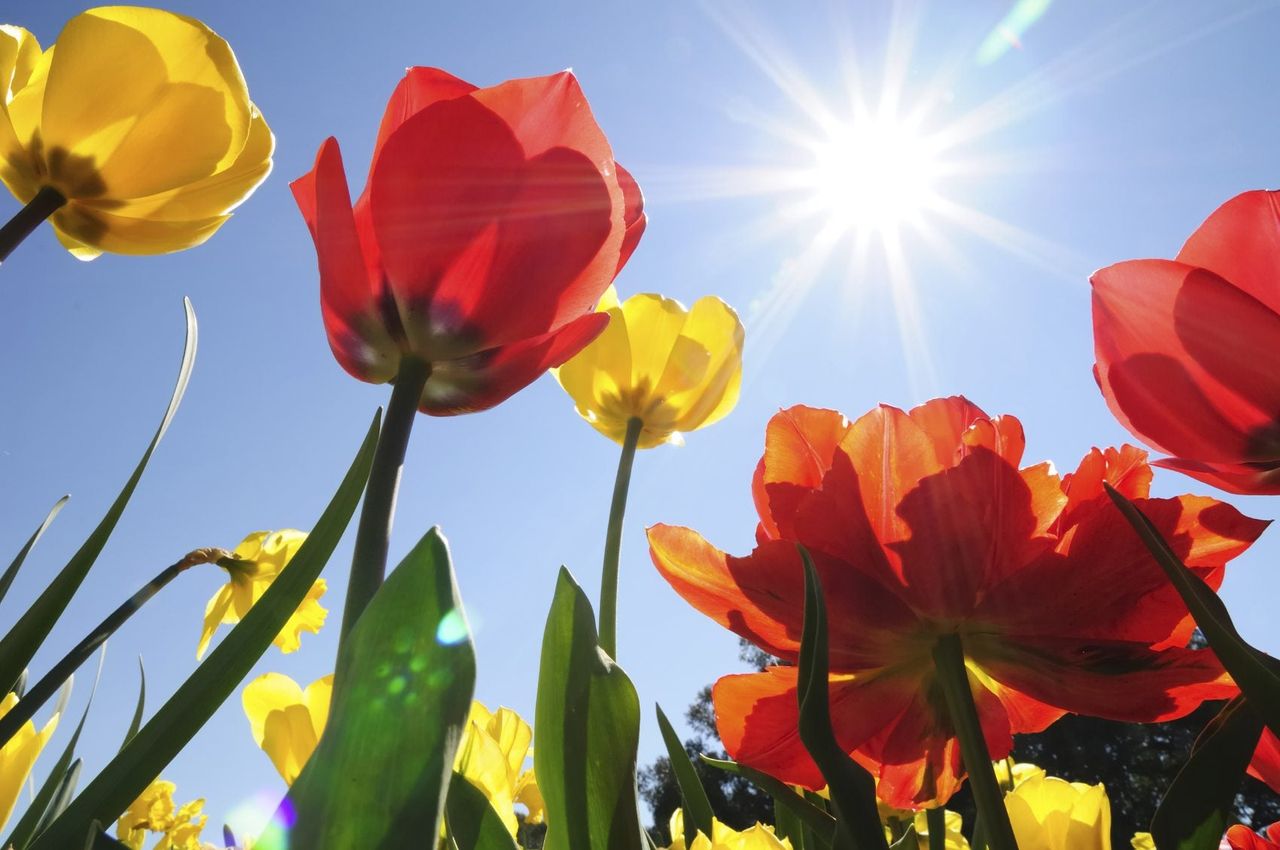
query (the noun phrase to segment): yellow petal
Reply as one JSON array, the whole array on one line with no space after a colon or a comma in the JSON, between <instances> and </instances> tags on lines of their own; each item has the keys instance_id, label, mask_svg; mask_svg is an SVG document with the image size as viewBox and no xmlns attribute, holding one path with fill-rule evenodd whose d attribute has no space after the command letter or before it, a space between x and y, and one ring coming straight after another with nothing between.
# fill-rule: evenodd
<instances>
[{"instance_id":1,"label":"yellow petal","mask_svg":"<svg viewBox=\"0 0 1280 850\"><path fill-rule=\"evenodd\" d=\"M475 722L468 721L454 763L454 769L484 793L494 811L500 816L511 834L515 836L518 825L514 810L514 787L508 771L506 755L485 727Z\"/></svg>"},{"instance_id":2,"label":"yellow petal","mask_svg":"<svg viewBox=\"0 0 1280 850\"><path fill-rule=\"evenodd\" d=\"M232 586L228 584L220 588L216 594L207 603L201 636L197 648L197 660L201 660L219 625L225 621L232 604Z\"/></svg>"},{"instance_id":3,"label":"yellow petal","mask_svg":"<svg viewBox=\"0 0 1280 850\"><path fill-rule=\"evenodd\" d=\"M305 691L289 677L276 673L268 673L253 680L242 692L242 703L255 740L267 754L285 782L292 784L314 751L326 723L332 689L332 675L316 680Z\"/></svg>"},{"instance_id":4,"label":"yellow petal","mask_svg":"<svg viewBox=\"0 0 1280 850\"><path fill-rule=\"evenodd\" d=\"M273 712L282 710L292 705L305 705L307 700L303 690L292 678L282 674L271 672L259 676L246 685L242 693L242 703L245 713L249 720L254 740L259 746L263 745L267 717Z\"/></svg>"},{"instance_id":5,"label":"yellow petal","mask_svg":"<svg viewBox=\"0 0 1280 850\"><path fill-rule=\"evenodd\" d=\"M32 720L25 722L14 736L0 748L0 830L4 827L12 813L22 788L33 768L37 759L56 728L59 717L56 713L38 732ZM0 703L0 718L17 704L19 697L9 692Z\"/></svg>"},{"instance_id":6,"label":"yellow petal","mask_svg":"<svg viewBox=\"0 0 1280 850\"><path fill-rule=\"evenodd\" d=\"M537 783L535 770L531 768L519 776L515 786L514 802L525 806L528 812L526 822L532 824L542 824L545 819L545 802Z\"/></svg>"},{"instance_id":7,"label":"yellow petal","mask_svg":"<svg viewBox=\"0 0 1280 850\"><path fill-rule=\"evenodd\" d=\"M10 119L9 105L15 94L26 86L42 53L36 37L23 28L0 24L0 178L24 204L38 189L32 160L25 146L25 139L20 139Z\"/></svg>"},{"instance_id":8,"label":"yellow petal","mask_svg":"<svg viewBox=\"0 0 1280 850\"><path fill-rule=\"evenodd\" d=\"M744 333L743 327L735 311L719 298L710 296L700 299L693 305L657 391L678 418L677 431L691 431L713 423L727 415L736 404L740 390ZM686 358L690 358L691 364L681 363Z\"/></svg>"},{"instance_id":9,"label":"yellow petal","mask_svg":"<svg viewBox=\"0 0 1280 850\"><path fill-rule=\"evenodd\" d=\"M228 219L225 215L187 221L167 221L144 218L135 218L97 208L94 204L71 201L56 211L50 218L63 243L80 259L91 259L105 252L127 255L155 255L185 250L207 241Z\"/></svg>"},{"instance_id":10,"label":"yellow petal","mask_svg":"<svg viewBox=\"0 0 1280 850\"><path fill-rule=\"evenodd\" d=\"M297 651L300 647L300 636L302 632L318 633L325 623L328 611L317 600L326 593L327 585L324 579L317 579L304 599L273 642L283 653L287 654Z\"/></svg>"},{"instance_id":11,"label":"yellow petal","mask_svg":"<svg viewBox=\"0 0 1280 850\"><path fill-rule=\"evenodd\" d=\"M1090 786L1080 783L1071 783L1055 777L1039 776L1026 780L1006 796L1005 802L1020 850L1110 850L1110 809L1103 785Z\"/></svg>"},{"instance_id":12,"label":"yellow petal","mask_svg":"<svg viewBox=\"0 0 1280 850\"><path fill-rule=\"evenodd\" d=\"M107 196L122 199L153 195L205 178L235 161L248 138L251 114L247 89L229 46L209 28L194 19L156 9L133 7L102 7L71 18L57 40L58 54L50 69L41 116L41 132L46 158L56 185L70 197Z\"/></svg>"},{"instance_id":13,"label":"yellow petal","mask_svg":"<svg viewBox=\"0 0 1280 850\"><path fill-rule=\"evenodd\" d=\"M314 729L317 737L322 735L327 723L333 688L334 675L330 674L310 683L304 693L304 703L311 716Z\"/></svg>"}]
</instances>

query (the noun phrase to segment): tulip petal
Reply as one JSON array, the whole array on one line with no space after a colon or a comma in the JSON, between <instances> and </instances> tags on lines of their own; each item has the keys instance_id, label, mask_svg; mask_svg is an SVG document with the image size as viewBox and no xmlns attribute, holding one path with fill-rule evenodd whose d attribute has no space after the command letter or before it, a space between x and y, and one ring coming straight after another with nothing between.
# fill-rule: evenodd
<instances>
[{"instance_id":1,"label":"tulip petal","mask_svg":"<svg viewBox=\"0 0 1280 850\"><path fill-rule=\"evenodd\" d=\"M690 309L657 385L657 394L676 415L675 428L680 431L690 431L712 424L727 415L737 403L741 384L744 331L736 312L718 297L708 296L697 300Z\"/></svg>"},{"instance_id":2,"label":"tulip petal","mask_svg":"<svg viewBox=\"0 0 1280 850\"><path fill-rule=\"evenodd\" d=\"M1280 345L1280 315L1212 272L1172 261L1142 260L1113 265L1093 275L1095 343L1099 382L1112 412L1137 436L1168 453L1211 463L1280 459L1280 435L1274 423L1280 411L1280 382L1256 352Z\"/></svg>"},{"instance_id":3,"label":"tulip petal","mask_svg":"<svg viewBox=\"0 0 1280 850\"><path fill-rule=\"evenodd\" d=\"M909 411L907 415L932 442L937 463L942 467L952 466L960 460L964 436L975 423L989 421L990 417L977 406L961 395L931 400ZM1016 458L1012 463L1017 464Z\"/></svg>"},{"instance_id":4,"label":"tulip petal","mask_svg":"<svg viewBox=\"0 0 1280 850\"><path fill-rule=\"evenodd\" d=\"M264 739L267 718L272 712L281 711L291 705L305 703L304 690L291 678L282 674L271 672L259 676L246 685L242 693L242 704L249 721L255 743L262 747Z\"/></svg>"},{"instance_id":5,"label":"tulip petal","mask_svg":"<svg viewBox=\"0 0 1280 850\"><path fill-rule=\"evenodd\" d=\"M849 421L837 411L796 405L774 415L767 424L764 453L756 468L752 486L754 502L764 530L772 538L791 534L792 522L799 503L809 492L822 486L825 474L830 469L838 447L851 428Z\"/></svg>"},{"instance_id":6,"label":"tulip petal","mask_svg":"<svg viewBox=\"0 0 1280 850\"><path fill-rule=\"evenodd\" d=\"M608 323L608 315L600 313L589 313L551 333L460 359L433 363L432 372L427 382L419 409L432 415L452 415L485 410L497 405L535 380L549 369L561 365L598 336Z\"/></svg>"},{"instance_id":7,"label":"tulip petal","mask_svg":"<svg viewBox=\"0 0 1280 850\"><path fill-rule=\"evenodd\" d=\"M322 313L330 345L339 363L353 376L371 382L390 381L397 372L400 358L399 347L390 337L381 318L375 279L371 278L355 223L340 152L337 141L330 137L320 148L312 171L291 183L293 194L313 237L319 262Z\"/></svg>"},{"instance_id":8,"label":"tulip petal","mask_svg":"<svg viewBox=\"0 0 1280 850\"><path fill-rule=\"evenodd\" d=\"M26 86L41 57L41 48L35 37L24 28L0 24L0 179L23 203L36 192L36 176L31 158L26 148L27 139L19 136L10 117L9 101Z\"/></svg>"},{"instance_id":9,"label":"tulip petal","mask_svg":"<svg viewBox=\"0 0 1280 850\"><path fill-rule=\"evenodd\" d=\"M1280 793L1280 739L1268 727L1264 729L1248 769L1248 774L1266 784L1276 793Z\"/></svg>"},{"instance_id":10,"label":"tulip petal","mask_svg":"<svg viewBox=\"0 0 1280 850\"><path fill-rule=\"evenodd\" d=\"M438 68L417 66L408 68L390 97L379 127L371 163L370 175L387 138L410 117L435 103L464 96L476 90L475 86Z\"/></svg>"},{"instance_id":11,"label":"tulip petal","mask_svg":"<svg viewBox=\"0 0 1280 850\"><path fill-rule=\"evenodd\" d=\"M201 219L172 221L128 216L73 201L55 211L49 219L68 247L83 246L85 250L78 258L89 259L105 251L127 255L153 255L180 251L205 243L230 217L219 215Z\"/></svg>"},{"instance_id":12,"label":"tulip petal","mask_svg":"<svg viewBox=\"0 0 1280 850\"><path fill-rule=\"evenodd\" d=\"M1269 464L1210 464L1182 458L1164 458L1154 461L1152 465L1177 471L1227 492L1246 495L1280 495L1280 462Z\"/></svg>"},{"instance_id":13,"label":"tulip petal","mask_svg":"<svg viewBox=\"0 0 1280 850\"><path fill-rule=\"evenodd\" d=\"M1186 242L1176 258L1177 262L1208 269L1266 305L1274 312L1280 313L1280 289L1276 285L1276 269L1280 267L1280 192L1256 190L1243 193L1229 200L1214 211Z\"/></svg>"},{"instance_id":14,"label":"tulip petal","mask_svg":"<svg viewBox=\"0 0 1280 850\"><path fill-rule=\"evenodd\" d=\"M56 182L78 198L109 194L116 198L143 197L172 189L213 174L236 160L249 134L251 113L246 86L229 46L206 26L195 19L159 10L134 7L100 7L71 18L57 40L57 58L51 66L43 104L41 127L45 156Z\"/></svg>"},{"instance_id":15,"label":"tulip petal","mask_svg":"<svg viewBox=\"0 0 1280 850\"><path fill-rule=\"evenodd\" d=\"M644 212L643 196L639 186L628 170L615 162L614 165L623 200L623 221L625 232L620 248L616 272L620 272L634 251L647 225L647 218Z\"/></svg>"},{"instance_id":16,"label":"tulip petal","mask_svg":"<svg viewBox=\"0 0 1280 850\"><path fill-rule=\"evenodd\" d=\"M504 120L520 141L526 158L532 159L554 148L565 147L582 153L603 173L611 173L614 159L608 141L596 122L574 73L567 70L552 75L509 80L492 87L476 90L471 96Z\"/></svg>"}]
</instances>

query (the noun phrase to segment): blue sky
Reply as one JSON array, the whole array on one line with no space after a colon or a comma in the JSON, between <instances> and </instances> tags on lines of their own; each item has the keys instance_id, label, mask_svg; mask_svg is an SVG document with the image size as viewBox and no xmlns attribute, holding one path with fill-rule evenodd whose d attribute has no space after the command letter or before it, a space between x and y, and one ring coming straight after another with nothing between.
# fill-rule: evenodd
<instances>
[{"instance_id":1,"label":"blue sky","mask_svg":"<svg viewBox=\"0 0 1280 850\"><path fill-rule=\"evenodd\" d=\"M207 246L169 257L75 262L44 227L0 271L9 304L0 317L0 383L0 545L14 552L59 495L73 496L0 609L4 629L85 538L130 472L162 413L182 349L182 296L191 296L201 322L200 354L187 398L116 533L34 669L37 674L139 585L192 547L233 545L256 528L305 527L319 515L388 388L351 380L330 356L320 320L314 251L286 184L307 170L323 138L338 136L354 185L360 185L384 102L406 65L436 65L481 85L573 67L612 146L645 190L650 228L618 282L621 292L658 291L689 302L711 292L738 306L747 328L745 380L739 408L719 425L638 456L624 541L619 653L646 706L640 755L648 762L660 751L652 703L676 718L704 684L738 668L736 640L681 602L649 565L642 528L657 521L691 525L731 553L750 549L755 521L748 488L769 415L794 403L833 407L855 417L881 401L907 407L937 395L964 393L991 412L1018 414L1028 431L1028 462L1048 458L1067 471L1089 447L1126 441L1093 383L1087 274L1121 258L1171 255L1218 203L1245 189L1275 187L1280 120L1271 86L1280 5L1242 2L1056 3L997 61L979 64L975 54L1011 3L781 3L540 3L222 3L174 2L169 7L206 20L230 42L278 141L274 174ZM617 448L579 420L559 386L546 377L492 412L450 419L419 418L407 461L391 555L398 559L433 523L444 527L476 632L479 698L532 715L540 639L558 565L566 564L594 596ZM888 81L906 114L922 109L921 133L955 141L934 188L958 211L901 227L900 263L873 232L832 232L829 215L792 215L810 199L766 186L813 161L803 142L824 137L815 113L849 119L852 92L875 103ZM134 705L137 655L145 657L151 710L193 669L203 607L222 579L209 567L182 576L113 639L82 749L90 773L114 753ZM183 799L204 796L214 825L282 795L283 787L233 699L165 772ZM1229 568L1224 593L1242 631L1262 648L1280 653L1271 592L1280 543L1270 534ZM326 570L333 626L288 657L271 650L255 669L282 671L305 683L331 670L351 535ZM0 15L50 42L79 4L24 0ZM1206 492L1204 485L1160 471L1158 493ZM1249 514L1274 517L1275 500L1233 498ZM83 671L73 706L82 706L92 671ZM18 207L3 197L0 217Z\"/></svg>"}]
</instances>

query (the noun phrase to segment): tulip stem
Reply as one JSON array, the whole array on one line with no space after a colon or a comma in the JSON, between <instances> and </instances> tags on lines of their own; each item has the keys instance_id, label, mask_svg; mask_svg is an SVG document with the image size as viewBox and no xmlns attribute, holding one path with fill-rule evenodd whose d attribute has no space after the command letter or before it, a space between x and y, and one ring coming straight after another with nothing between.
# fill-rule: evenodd
<instances>
[{"instance_id":1,"label":"tulip stem","mask_svg":"<svg viewBox=\"0 0 1280 850\"><path fill-rule=\"evenodd\" d=\"M933 651L935 669L960 745L963 760L977 809L978 820L983 826L986 840L991 850L1017 850L1017 845L999 785L996 778L970 685L960 634L941 635Z\"/></svg>"},{"instance_id":2,"label":"tulip stem","mask_svg":"<svg viewBox=\"0 0 1280 850\"><path fill-rule=\"evenodd\" d=\"M399 484L409 439L424 389L430 374L430 364L413 357L404 357L395 380L368 479L354 546L353 558L339 638L338 659L342 657L343 646L360 615L383 583Z\"/></svg>"},{"instance_id":3,"label":"tulip stem","mask_svg":"<svg viewBox=\"0 0 1280 850\"><path fill-rule=\"evenodd\" d=\"M151 598L181 573L198 564L218 563L223 560L233 558L232 553L216 548L195 550L163 570L109 615L45 674L37 683L24 693L18 703L0 718L0 747L5 746L22 727L63 685L72 674L118 629Z\"/></svg>"},{"instance_id":4,"label":"tulip stem","mask_svg":"<svg viewBox=\"0 0 1280 850\"><path fill-rule=\"evenodd\" d=\"M9 257L12 251L44 221L58 209L66 203L66 199L59 191L47 186L41 188L31 200L0 229L0 263Z\"/></svg>"},{"instance_id":5,"label":"tulip stem","mask_svg":"<svg viewBox=\"0 0 1280 850\"><path fill-rule=\"evenodd\" d=\"M639 439L644 423L639 417L631 417L628 422L618 466L608 522L603 562L599 620L599 646L607 654L616 660L616 631L620 552L624 517L633 463Z\"/></svg>"},{"instance_id":6,"label":"tulip stem","mask_svg":"<svg viewBox=\"0 0 1280 850\"><path fill-rule=\"evenodd\" d=\"M945 850L946 844L946 833L945 812L941 806L926 809L926 821L928 832L928 850Z\"/></svg>"}]
</instances>

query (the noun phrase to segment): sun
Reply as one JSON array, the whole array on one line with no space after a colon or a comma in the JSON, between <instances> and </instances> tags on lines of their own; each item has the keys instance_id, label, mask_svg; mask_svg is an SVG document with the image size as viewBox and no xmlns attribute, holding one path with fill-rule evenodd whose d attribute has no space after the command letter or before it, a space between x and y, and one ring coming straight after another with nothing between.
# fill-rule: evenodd
<instances>
[{"instance_id":1,"label":"sun","mask_svg":"<svg viewBox=\"0 0 1280 850\"><path fill-rule=\"evenodd\" d=\"M936 199L936 181L940 170L939 153L916 127L888 116L874 116L836 125L812 145L813 166L804 173L804 181L816 211L844 230L894 232L904 225L917 225Z\"/></svg>"}]
</instances>

